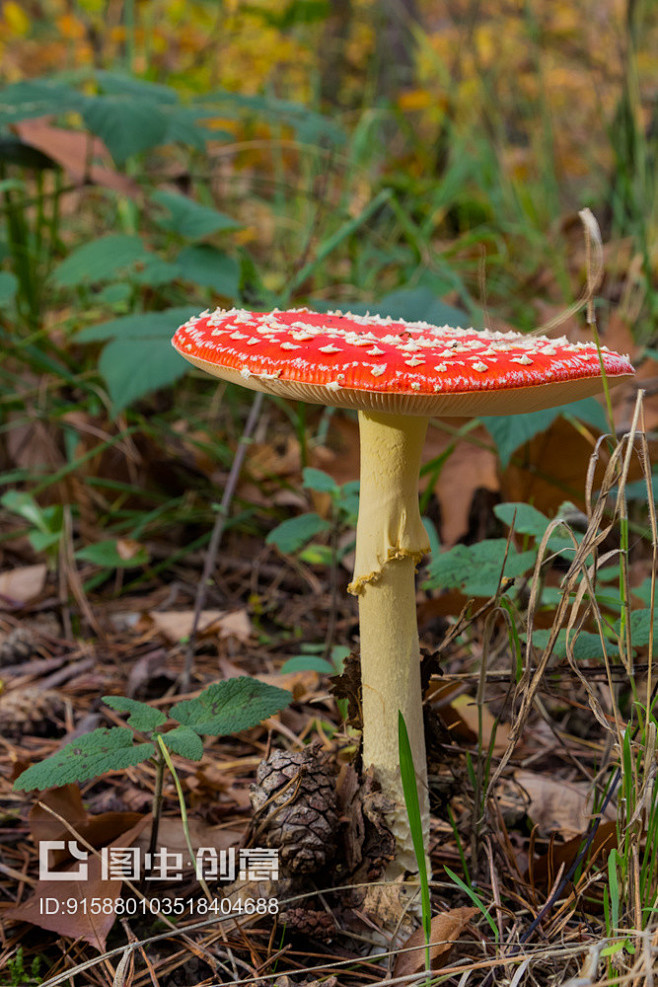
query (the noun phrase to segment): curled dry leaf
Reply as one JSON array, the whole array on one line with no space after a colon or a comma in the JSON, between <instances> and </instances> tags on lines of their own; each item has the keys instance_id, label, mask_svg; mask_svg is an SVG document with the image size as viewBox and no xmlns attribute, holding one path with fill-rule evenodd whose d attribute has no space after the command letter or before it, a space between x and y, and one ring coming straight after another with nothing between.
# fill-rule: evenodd
<instances>
[{"instance_id":1,"label":"curled dry leaf","mask_svg":"<svg viewBox=\"0 0 658 987\"><path fill-rule=\"evenodd\" d=\"M33 565L19 568L0 573L0 597L13 604L22 604L38 596L43 590L46 578L47 568L45 562Z\"/></svg>"},{"instance_id":2,"label":"curled dry leaf","mask_svg":"<svg viewBox=\"0 0 658 987\"><path fill-rule=\"evenodd\" d=\"M431 919L430 938L430 960L431 970L437 971L444 967L449 958L452 948L472 919L480 911L475 907L459 907L435 916ZM423 928L416 930L404 944L394 967L394 977L410 976L422 972L425 968L425 937Z\"/></svg>"},{"instance_id":3,"label":"curled dry leaf","mask_svg":"<svg viewBox=\"0 0 658 987\"><path fill-rule=\"evenodd\" d=\"M554 780L543 774L518 769L514 774L514 779L528 796L527 816L539 827L539 834L544 836L556 833L568 839L586 830L590 819L593 803L593 793L590 785L583 783L572 783L562 780ZM614 806L608 805L606 809L605 818L611 821L615 818Z\"/></svg>"},{"instance_id":4,"label":"curled dry leaf","mask_svg":"<svg viewBox=\"0 0 658 987\"><path fill-rule=\"evenodd\" d=\"M232 612L216 611L202 611L199 623L199 635L217 635L221 638L235 637L242 642L247 642L251 634L251 624L246 609ZM191 635L194 619L194 610L180 611L150 612L148 616L158 630L170 640L179 641Z\"/></svg>"}]
</instances>

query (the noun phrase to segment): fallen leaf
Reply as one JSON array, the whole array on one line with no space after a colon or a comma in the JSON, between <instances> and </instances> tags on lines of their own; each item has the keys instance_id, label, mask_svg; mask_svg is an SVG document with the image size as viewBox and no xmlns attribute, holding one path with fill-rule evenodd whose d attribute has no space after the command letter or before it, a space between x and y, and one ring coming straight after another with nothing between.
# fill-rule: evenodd
<instances>
[{"instance_id":1,"label":"fallen leaf","mask_svg":"<svg viewBox=\"0 0 658 987\"><path fill-rule=\"evenodd\" d=\"M53 161L61 166L75 183L81 185L89 183L112 189L132 198L137 198L140 194L140 187L136 181L119 173L111 167L111 156L103 141L96 137L92 137L86 132L80 132L52 126L47 116L18 122L12 127L24 143L44 153ZM104 161L103 166L95 162L99 160Z\"/></svg>"},{"instance_id":2,"label":"fallen leaf","mask_svg":"<svg viewBox=\"0 0 658 987\"><path fill-rule=\"evenodd\" d=\"M480 910L475 907L459 907L435 916L431 919L430 934L430 967L432 971L438 971L445 965L454 945L471 920ZM404 944L397 958L393 973L394 977L412 976L425 970L426 955L424 930L420 928L415 931Z\"/></svg>"},{"instance_id":3,"label":"fallen leaf","mask_svg":"<svg viewBox=\"0 0 658 987\"><path fill-rule=\"evenodd\" d=\"M527 876L535 886L543 887L552 886L562 865L566 871L575 859L587 835L583 833L564 843L552 843L547 853L534 861L531 871ZM600 824L589 851L590 858L596 853L599 867L604 865L611 850L617 846L617 828L615 822L607 821Z\"/></svg>"},{"instance_id":4,"label":"fallen leaf","mask_svg":"<svg viewBox=\"0 0 658 987\"><path fill-rule=\"evenodd\" d=\"M116 916L113 911L109 913L91 914L91 899L114 899L120 897L123 882L119 879L101 879L101 859L90 852L86 861L88 869L86 879L54 880L38 880L32 896L17 906L4 911L3 918L26 922L74 940L82 939L101 952L105 952L107 936L114 923ZM144 815L137 824L113 841L109 846L125 848L130 847L150 818ZM81 862L75 860L65 871L77 872Z\"/></svg>"},{"instance_id":5,"label":"fallen leaf","mask_svg":"<svg viewBox=\"0 0 658 987\"><path fill-rule=\"evenodd\" d=\"M4 597L12 604L23 604L36 597L42 592L45 585L47 567L45 563L40 563L33 565L14 569L0 573L0 597Z\"/></svg>"},{"instance_id":6,"label":"fallen leaf","mask_svg":"<svg viewBox=\"0 0 658 987\"><path fill-rule=\"evenodd\" d=\"M216 611L202 611L198 627L200 636L217 635L222 639L233 637L244 643L249 640L252 630L251 623L246 609L232 612ZM181 611L151 612L147 615L153 622L157 630L173 641L179 641L191 635L194 619L194 610Z\"/></svg>"},{"instance_id":7,"label":"fallen leaf","mask_svg":"<svg viewBox=\"0 0 658 987\"><path fill-rule=\"evenodd\" d=\"M543 774L518 769L514 774L514 779L527 795L530 801L527 807L527 815L538 828L540 835L548 835L558 833L566 838L570 838L584 831L590 819L593 803L593 793L590 785L586 783L574 783L552 779ZM613 822L615 817L614 807L608 804L604 817Z\"/></svg>"}]
</instances>

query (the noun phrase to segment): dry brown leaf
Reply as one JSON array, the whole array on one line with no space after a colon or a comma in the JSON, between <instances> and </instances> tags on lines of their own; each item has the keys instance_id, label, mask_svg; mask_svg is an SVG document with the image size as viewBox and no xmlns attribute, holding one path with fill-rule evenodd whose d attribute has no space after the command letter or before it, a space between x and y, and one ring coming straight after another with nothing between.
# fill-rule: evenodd
<instances>
[{"instance_id":1,"label":"dry brown leaf","mask_svg":"<svg viewBox=\"0 0 658 987\"><path fill-rule=\"evenodd\" d=\"M101 859L89 851L87 861L88 869L86 879L56 880L40 880L35 884L34 893L29 899L3 913L4 918L22 921L73 939L83 939L102 953L105 949L107 936L116 918L114 911L109 914L91 914L90 899L115 899L121 895L122 880L101 879ZM113 847L131 847L150 818L145 816L129 830L124 832L109 845ZM46 914L46 899L50 899L53 914ZM76 873L81 861L75 861L70 868Z\"/></svg>"},{"instance_id":2,"label":"dry brown leaf","mask_svg":"<svg viewBox=\"0 0 658 987\"><path fill-rule=\"evenodd\" d=\"M579 851L587 835L585 832L562 844L552 843L548 852L540 858L534 861L532 868L532 883L537 886L552 886L562 865L567 871ZM617 846L617 828L615 822L606 821L600 824L591 845L589 854L590 858L596 853L599 866L604 866L611 850Z\"/></svg>"},{"instance_id":3,"label":"dry brown leaf","mask_svg":"<svg viewBox=\"0 0 658 987\"><path fill-rule=\"evenodd\" d=\"M13 604L22 604L38 596L44 589L47 571L46 563L39 563L34 565L17 568L0 573L0 597L4 597Z\"/></svg>"},{"instance_id":4,"label":"dry brown leaf","mask_svg":"<svg viewBox=\"0 0 658 987\"><path fill-rule=\"evenodd\" d=\"M198 631L200 636L217 635L222 639L233 637L244 643L248 641L252 631L251 623L246 609L232 612L218 611L203 611L200 618ZM194 620L194 610L181 611L151 612L147 615L158 630L172 641L179 641L191 634Z\"/></svg>"},{"instance_id":5,"label":"dry brown leaf","mask_svg":"<svg viewBox=\"0 0 658 987\"><path fill-rule=\"evenodd\" d=\"M23 142L42 152L62 167L76 184L84 185L88 182L112 189L133 198L140 197L140 187L134 180L115 171L111 166L111 156L105 144L97 137L92 137L85 132L79 132L51 126L48 116L21 121L12 126ZM103 161L104 165L94 164L94 159Z\"/></svg>"},{"instance_id":6,"label":"dry brown leaf","mask_svg":"<svg viewBox=\"0 0 658 987\"><path fill-rule=\"evenodd\" d=\"M558 833L566 838L570 838L584 831L590 819L593 802L593 795L591 786L585 783L572 783L561 780L554 780L542 774L524 770L516 770L513 777L530 799L526 814L538 826L540 835L548 835ZM608 805L605 818L612 821L615 817L614 807Z\"/></svg>"},{"instance_id":7,"label":"dry brown leaf","mask_svg":"<svg viewBox=\"0 0 658 987\"><path fill-rule=\"evenodd\" d=\"M430 934L430 966L432 971L438 971L445 965L455 944L471 920L480 910L475 907L459 907L433 917L431 921ZM399 954L394 967L394 977L411 976L424 971L426 958L424 929L416 930L404 944L402 948L406 951Z\"/></svg>"}]
</instances>

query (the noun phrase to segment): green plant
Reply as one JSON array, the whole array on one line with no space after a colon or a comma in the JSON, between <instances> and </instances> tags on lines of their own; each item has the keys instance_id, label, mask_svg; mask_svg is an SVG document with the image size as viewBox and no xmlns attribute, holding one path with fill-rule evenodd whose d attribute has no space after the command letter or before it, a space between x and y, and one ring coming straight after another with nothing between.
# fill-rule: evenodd
<instances>
[{"instance_id":1,"label":"green plant","mask_svg":"<svg viewBox=\"0 0 658 987\"><path fill-rule=\"evenodd\" d=\"M43 978L39 975L43 962L42 957L38 955L33 958L28 972L25 967L24 954L23 947L19 945L16 950L16 956L7 960L7 969L10 979L4 982L0 987L28 987L28 985L38 985L43 982Z\"/></svg>"},{"instance_id":2,"label":"green plant","mask_svg":"<svg viewBox=\"0 0 658 987\"><path fill-rule=\"evenodd\" d=\"M203 735L220 736L251 728L291 703L292 695L286 691L246 676L241 676L210 685L195 698L177 703L169 709L168 714L145 703L122 696L103 697L103 701L112 709L129 714L126 727L100 728L80 736L53 755L23 771L14 784L16 790L46 789L89 780L110 771L135 766L147 760L154 761L156 772L151 849L156 845L165 765L169 767L176 783L186 836L189 844L186 810L180 786L170 758L170 752L195 761L200 760L203 754ZM174 729L164 732L168 717L179 723ZM147 736L148 741L136 742L133 730Z\"/></svg>"},{"instance_id":3,"label":"green plant","mask_svg":"<svg viewBox=\"0 0 658 987\"><path fill-rule=\"evenodd\" d=\"M431 904L424 829L418 793L418 782L408 732L402 711L398 711L398 732L400 767L400 773L405 803L418 871L421 895L422 924L425 938L426 973L430 975Z\"/></svg>"}]
</instances>

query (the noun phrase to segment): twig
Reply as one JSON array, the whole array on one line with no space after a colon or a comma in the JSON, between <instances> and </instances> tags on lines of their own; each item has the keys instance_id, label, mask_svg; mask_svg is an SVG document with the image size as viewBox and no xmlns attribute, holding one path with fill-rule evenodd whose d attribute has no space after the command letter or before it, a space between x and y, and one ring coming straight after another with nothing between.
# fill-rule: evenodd
<instances>
[{"instance_id":1,"label":"twig","mask_svg":"<svg viewBox=\"0 0 658 987\"><path fill-rule=\"evenodd\" d=\"M217 556L230 506L236 487L249 442L260 415L264 396L263 392L257 392L251 407L233 462L224 491L206 555L202 576L196 594L193 624L190 634L185 657L185 663L180 682L181 692L189 692L193 666L196 641L200 619L206 600L209 580L216 563Z\"/></svg>"}]
</instances>

